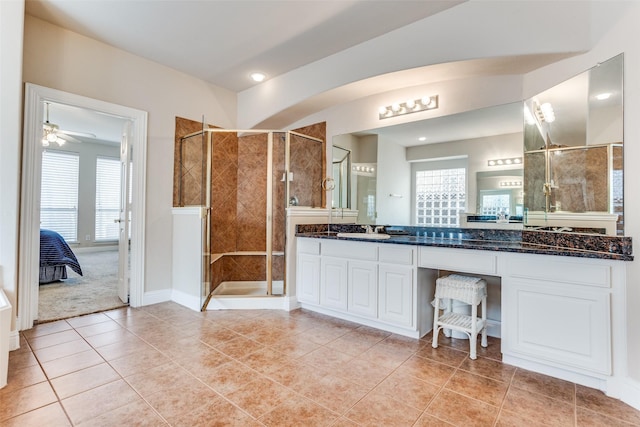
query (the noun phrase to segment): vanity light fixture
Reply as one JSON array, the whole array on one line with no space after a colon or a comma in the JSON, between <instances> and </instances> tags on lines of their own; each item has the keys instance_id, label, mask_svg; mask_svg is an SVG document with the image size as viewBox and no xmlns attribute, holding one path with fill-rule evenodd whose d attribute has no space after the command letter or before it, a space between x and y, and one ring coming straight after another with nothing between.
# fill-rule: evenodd
<instances>
[{"instance_id":1,"label":"vanity light fixture","mask_svg":"<svg viewBox=\"0 0 640 427\"><path fill-rule=\"evenodd\" d=\"M515 158L510 158L496 159L488 160L488 166L498 166L513 165L517 165L522 163L522 157L513 157Z\"/></svg>"},{"instance_id":2,"label":"vanity light fixture","mask_svg":"<svg viewBox=\"0 0 640 427\"><path fill-rule=\"evenodd\" d=\"M544 121L548 123L552 123L555 119L555 114L551 103L547 102L536 106L536 113L540 121Z\"/></svg>"},{"instance_id":3,"label":"vanity light fixture","mask_svg":"<svg viewBox=\"0 0 640 427\"><path fill-rule=\"evenodd\" d=\"M356 175L373 176L375 173L375 163L371 164L362 163L358 164L352 164L352 173Z\"/></svg>"},{"instance_id":4,"label":"vanity light fixture","mask_svg":"<svg viewBox=\"0 0 640 427\"><path fill-rule=\"evenodd\" d=\"M509 187L513 188L522 187L522 181L502 181L499 183L500 187Z\"/></svg>"},{"instance_id":5,"label":"vanity light fixture","mask_svg":"<svg viewBox=\"0 0 640 427\"><path fill-rule=\"evenodd\" d=\"M438 108L438 95L432 95L430 96L426 96L416 99L410 99L404 102L397 102L385 107L380 107L378 111L379 115L379 119L383 119L402 115L417 112L435 109Z\"/></svg>"}]
</instances>

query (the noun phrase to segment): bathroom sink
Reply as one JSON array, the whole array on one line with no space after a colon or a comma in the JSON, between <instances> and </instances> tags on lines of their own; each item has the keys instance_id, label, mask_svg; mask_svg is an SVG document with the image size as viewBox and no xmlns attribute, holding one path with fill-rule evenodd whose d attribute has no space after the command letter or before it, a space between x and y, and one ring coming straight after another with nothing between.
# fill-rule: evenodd
<instances>
[{"instance_id":1,"label":"bathroom sink","mask_svg":"<svg viewBox=\"0 0 640 427\"><path fill-rule=\"evenodd\" d=\"M385 240L390 238L390 235L386 234L378 233L338 233L336 237L353 238L363 239L380 240Z\"/></svg>"}]
</instances>

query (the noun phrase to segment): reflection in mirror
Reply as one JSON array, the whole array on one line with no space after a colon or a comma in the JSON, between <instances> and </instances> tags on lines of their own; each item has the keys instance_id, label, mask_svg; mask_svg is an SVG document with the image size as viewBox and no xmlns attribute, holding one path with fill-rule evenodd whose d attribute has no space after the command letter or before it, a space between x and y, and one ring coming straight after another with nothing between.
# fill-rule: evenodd
<instances>
[{"instance_id":1,"label":"reflection in mirror","mask_svg":"<svg viewBox=\"0 0 640 427\"><path fill-rule=\"evenodd\" d=\"M364 224L405 225L418 225L418 221L445 226L457 226L451 220L459 214L464 213L477 214L479 192L476 177L479 172L509 171L501 175L509 176L512 170L522 170L522 164L489 165L491 159L522 159L522 102L517 102L445 116L335 136L332 144L352 150L352 209L358 209L358 223ZM452 169L461 167L465 170L463 199L452 210L451 203L447 204L449 218L444 221L442 217L428 219L417 210L423 206L418 203L416 192L416 178L419 171ZM430 211L442 216L445 207L441 204ZM363 167L369 167L374 170L368 173ZM514 202L514 210L522 202ZM354 171L359 165L361 171Z\"/></svg>"},{"instance_id":2,"label":"reflection in mirror","mask_svg":"<svg viewBox=\"0 0 640 427\"><path fill-rule=\"evenodd\" d=\"M517 169L513 170L489 171L478 172L476 177L478 195L477 200L478 205L476 211L478 215L490 215L496 217L502 214L512 217L516 216L520 218L523 214L523 193L522 189L523 175L523 169Z\"/></svg>"},{"instance_id":3,"label":"reflection in mirror","mask_svg":"<svg viewBox=\"0 0 640 427\"><path fill-rule=\"evenodd\" d=\"M351 207L351 151L335 145L332 146L333 157L333 168L332 172L333 178L336 184L333 192L332 207L350 209Z\"/></svg>"},{"instance_id":4,"label":"reflection in mirror","mask_svg":"<svg viewBox=\"0 0 640 427\"><path fill-rule=\"evenodd\" d=\"M526 225L537 227L571 227L579 231L600 233L612 235L623 235L623 110L623 58L621 54L524 102L524 145L525 149L524 170L524 200Z\"/></svg>"}]
</instances>

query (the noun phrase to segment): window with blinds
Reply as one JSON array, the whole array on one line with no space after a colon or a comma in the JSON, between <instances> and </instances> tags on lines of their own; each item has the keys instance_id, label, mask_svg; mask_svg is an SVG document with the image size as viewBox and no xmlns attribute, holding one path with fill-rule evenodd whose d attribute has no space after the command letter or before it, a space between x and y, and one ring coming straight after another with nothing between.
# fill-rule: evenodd
<instances>
[{"instance_id":1,"label":"window with blinds","mask_svg":"<svg viewBox=\"0 0 640 427\"><path fill-rule=\"evenodd\" d=\"M96 199L95 222L95 241L118 240L119 236L119 225L115 220L119 219L120 201L120 184L121 180L120 169L120 160L115 158L97 157L96 162Z\"/></svg>"},{"instance_id":2,"label":"window with blinds","mask_svg":"<svg viewBox=\"0 0 640 427\"><path fill-rule=\"evenodd\" d=\"M42 161L41 192L40 227L57 232L68 242L77 242L79 162L79 155L75 153L47 150L43 152Z\"/></svg>"}]
</instances>

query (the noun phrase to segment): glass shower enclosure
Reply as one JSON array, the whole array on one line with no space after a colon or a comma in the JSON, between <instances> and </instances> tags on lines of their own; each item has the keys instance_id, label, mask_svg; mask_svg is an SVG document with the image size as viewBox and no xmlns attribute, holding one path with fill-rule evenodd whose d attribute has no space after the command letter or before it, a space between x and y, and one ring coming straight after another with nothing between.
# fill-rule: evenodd
<instances>
[{"instance_id":1,"label":"glass shower enclosure","mask_svg":"<svg viewBox=\"0 0 640 427\"><path fill-rule=\"evenodd\" d=\"M204 128L200 131L183 136L179 141L177 165L179 173L177 201L179 206L197 206L201 208L202 240L201 308L205 310L211 298L246 297L269 297L286 295L286 208L291 205L318 207L325 203L321 183L324 170L324 140L290 131L226 130L214 128Z\"/></svg>"}]
</instances>

